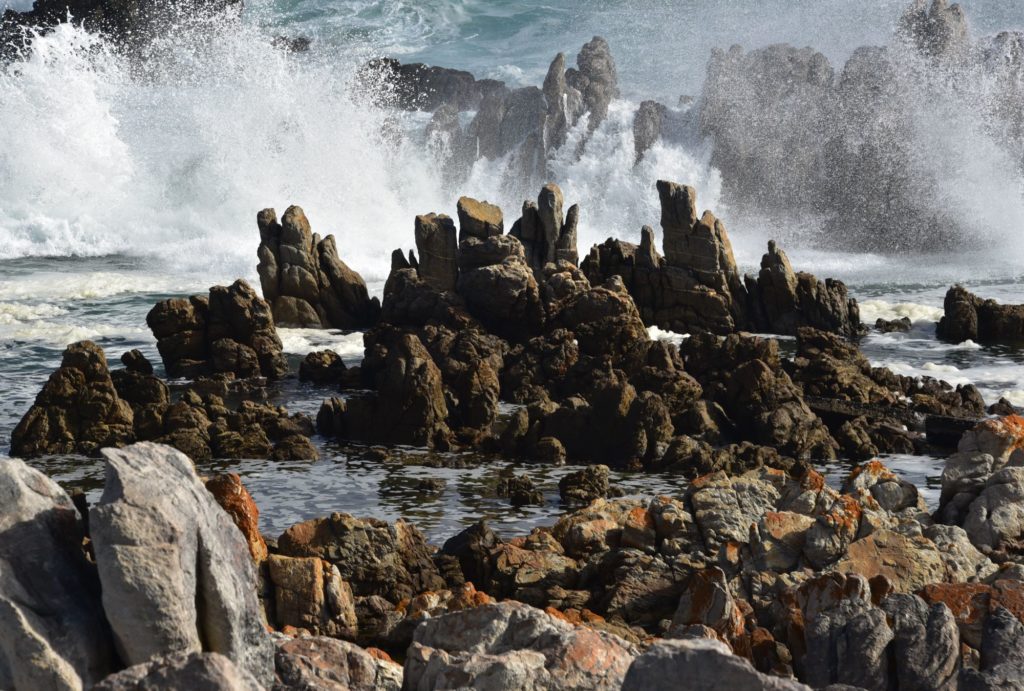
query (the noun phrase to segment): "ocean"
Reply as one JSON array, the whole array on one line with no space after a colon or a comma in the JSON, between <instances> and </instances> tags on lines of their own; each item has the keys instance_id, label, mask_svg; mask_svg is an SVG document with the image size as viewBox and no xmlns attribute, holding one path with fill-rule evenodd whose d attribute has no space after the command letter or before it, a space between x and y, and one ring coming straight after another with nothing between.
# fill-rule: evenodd
<instances>
[{"instance_id":1,"label":"ocean","mask_svg":"<svg viewBox=\"0 0 1024 691\"><path fill-rule=\"evenodd\" d=\"M570 57L594 34L606 37L617 62L621 94L579 158L571 140L548 163L568 202L581 205L580 252L611 236L637 242L642 224L657 227L659 212L654 182L664 178L695 186L701 205L723 218L742 269L755 272L769 239L778 239L797 269L845 281L869 325L877 318L910 317L910 333L869 334L861 345L872 362L902 373L976 384L989 404L1003 397L1024 407L1024 351L1008 347L942 343L933 338L945 291L955 281L998 301L1024 303L1024 181L982 131L935 116L912 146L937 154L923 159L932 178L943 180L942 199L966 218L970 236L959 246L890 253L881 247L853 253L820 232L819 219L798 215L786 220L731 210L709 141L693 134L659 142L635 165L632 120L641 99L655 98L682 113L686 96L699 98L711 49L739 44L749 49L783 42L820 49L837 68L861 45L886 45L907 2L893 0L718 2L688 0L536 2L350 0L249 1L241 25L213 39L172 32L156 41L144 62L131 62L98 37L71 23L37 39L30 60L0 68L0 455L7 450L12 431L70 342L90 338L104 347L111 362L133 347L159 362L144 316L157 300L256 277L257 211L302 205L318 234L335 234L341 256L380 294L393 248L413 246L413 215L433 211L454 214L459 195L498 202L513 220L524 196L502 178L502 161L478 161L464 180L439 174L436 155L421 134L430 114L389 111L368 101L353 87L354 72L368 59L384 55L462 69L515 86L541 83L556 52ZM240 472L262 509L265 532L275 534L294 521L339 510L391 519L404 514L438 540L484 513L510 532L548 521L558 512L557 469L530 469L548 496L548 506L513 510L489 490L506 463L468 458L462 471L434 467L437 463L370 461L316 439L323 459L316 463L237 462L210 465ZM1024 6L1017 0L976 0L963 3L975 36L1024 27ZM294 365L308 351L330 346L355 363L363 351L360 334L284 329L281 336ZM103 473L99 463L85 458L33 460L67 484L83 483L95 493ZM886 460L901 473L934 490L942 459L903 456ZM289 408L313 414L330 391L291 382L274 392ZM619 475L627 492L671 491L681 479ZM311 38L310 52L294 54L270 48L275 35ZM415 487L423 476L444 477L445 491L425 498ZM24 10L23 0L7 0L6 6ZM899 235L899 218L885 232Z\"/></svg>"}]
</instances>

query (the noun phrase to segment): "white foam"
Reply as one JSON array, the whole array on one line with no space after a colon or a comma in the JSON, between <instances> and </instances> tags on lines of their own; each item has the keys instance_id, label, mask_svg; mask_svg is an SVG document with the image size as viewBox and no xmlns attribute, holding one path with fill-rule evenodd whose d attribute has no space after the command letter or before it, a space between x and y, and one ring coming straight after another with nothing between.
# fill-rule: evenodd
<instances>
[{"instance_id":1,"label":"white foam","mask_svg":"<svg viewBox=\"0 0 1024 691\"><path fill-rule=\"evenodd\" d=\"M911 302L901 302L895 303L880 299L858 300L862 320L865 324L872 325L877 319L894 320L906 317L915 323L920 322L938 322L944 314L943 308Z\"/></svg>"},{"instance_id":2,"label":"white foam","mask_svg":"<svg viewBox=\"0 0 1024 691\"><path fill-rule=\"evenodd\" d=\"M117 339L152 341L152 336L148 329L112 324L69 324L42 320L22 324L0 330L0 341L28 341L47 345L53 347L62 348L72 343L84 340Z\"/></svg>"},{"instance_id":3,"label":"white foam","mask_svg":"<svg viewBox=\"0 0 1024 691\"><path fill-rule=\"evenodd\" d=\"M649 337L653 340L660 340L669 342L678 345L690 337L690 334L681 334L668 330L664 330L656 326L651 326L647 329Z\"/></svg>"},{"instance_id":4,"label":"white foam","mask_svg":"<svg viewBox=\"0 0 1024 691\"><path fill-rule=\"evenodd\" d=\"M37 304L26 304L10 302L0 302L0 325L9 325L49 318L63 314L67 311L56 305L47 303Z\"/></svg>"},{"instance_id":5,"label":"white foam","mask_svg":"<svg viewBox=\"0 0 1024 691\"><path fill-rule=\"evenodd\" d=\"M102 271L83 273L60 273L45 271L14 279L0 280L0 300L23 301L35 300L56 301L98 299L128 294L147 293L177 293L196 292L199 288L196 283L202 284L203 279L191 276Z\"/></svg>"},{"instance_id":6,"label":"white foam","mask_svg":"<svg viewBox=\"0 0 1024 691\"><path fill-rule=\"evenodd\" d=\"M279 327L277 331L286 353L304 355L314 351L327 349L332 350L347 360L361 360L364 352L363 337L362 332L354 332L346 334L333 330L313 329L300 329Z\"/></svg>"}]
</instances>

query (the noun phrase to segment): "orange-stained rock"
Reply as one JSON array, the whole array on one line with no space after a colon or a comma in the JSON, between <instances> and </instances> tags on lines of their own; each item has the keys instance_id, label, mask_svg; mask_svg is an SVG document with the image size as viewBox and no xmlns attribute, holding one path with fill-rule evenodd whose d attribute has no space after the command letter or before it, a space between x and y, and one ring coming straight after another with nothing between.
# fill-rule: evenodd
<instances>
[{"instance_id":1,"label":"orange-stained rock","mask_svg":"<svg viewBox=\"0 0 1024 691\"><path fill-rule=\"evenodd\" d=\"M213 476L206 481L206 487L213 495L218 504L229 514L244 536L254 562L259 563L265 560L268 554L267 546L259 530L259 509L236 473L226 473Z\"/></svg>"},{"instance_id":2,"label":"orange-stained rock","mask_svg":"<svg viewBox=\"0 0 1024 691\"><path fill-rule=\"evenodd\" d=\"M998 607L1004 607L1024 623L1024 583L1012 580L998 580L992 585L977 583L934 583L926 586L916 593L930 604L942 602L950 609L959 627L964 641L975 648L980 647L985 618Z\"/></svg>"},{"instance_id":3,"label":"orange-stained rock","mask_svg":"<svg viewBox=\"0 0 1024 691\"><path fill-rule=\"evenodd\" d=\"M921 537L910 537L883 529L849 545L846 555L834 566L840 573L857 573L869 579L882 575L889 581L896 592L913 592L927 584L943 581L945 577L945 568L939 551L931 541Z\"/></svg>"},{"instance_id":4,"label":"orange-stained rock","mask_svg":"<svg viewBox=\"0 0 1024 691\"><path fill-rule=\"evenodd\" d=\"M393 658L386 652L376 647L368 647L364 649L372 658L386 662L394 662Z\"/></svg>"}]
</instances>

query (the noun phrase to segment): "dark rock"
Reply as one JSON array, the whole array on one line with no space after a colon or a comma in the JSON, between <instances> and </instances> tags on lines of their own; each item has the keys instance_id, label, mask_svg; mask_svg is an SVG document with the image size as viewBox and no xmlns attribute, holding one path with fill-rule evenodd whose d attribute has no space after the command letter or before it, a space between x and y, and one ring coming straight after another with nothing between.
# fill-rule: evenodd
<instances>
[{"instance_id":1,"label":"dark rock","mask_svg":"<svg viewBox=\"0 0 1024 691\"><path fill-rule=\"evenodd\" d=\"M454 291L458 278L457 252L458 248L455 224L449 217L444 215L429 214L415 217L415 240L419 258L418 275L427 284L440 291Z\"/></svg>"},{"instance_id":2,"label":"dark rock","mask_svg":"<svg viewBox=\"0 0 1024 691\"><path fill-rule=\"evenodd\" d=\"M89 340L70 345L65 351L60 368L53 372L32 406L14 429L11 439L11 452L13 456L29 457L52 454L94 454L104 447L126 445L134 440L134 414L131 406L118 395L102 349Z\"/></svg>"},{"instance_id":3,"label":"dark rock","mask_svg":"<svg viewBox=\"0 0 1024 691\"><path fill-rule=\"evenodd\" d=\"M606 119L610 102L619 96L616 67L606 40L596 35L592 40L583 46L577 57L577 69L566 71L566 84L577 90L582 96L584 107L590 114L588 126L591 133Z\"/></svg>"},{"instance_id":4,"label":"dark rock","mask_svg":"<svg viewBox=\"0 0 1024 691\"><path fill-rule=\"evenodd\" d=\"M568 504L579 504L586 505L597 499L606 498L609 493L609 468L604 465L595 465L567 475L559 481L559 490L562 501Z\"/></svg>"},{"instance_id":5,"label":"dark rock","mask_svg":"<svg viewBox=\"0 0 1024 691\"><path fill-rule=\"evenodd\" d=\"M912 323L909 317L905 316L901 318L892 320L877 319L875 323L875 329L882 333L908 333L912 327Z\"/></svg>"},{"instance_id":6,"label":"dark rock","mask_svg":"<svg viewBox=\"0 0 1024 691\"><path fill-rule=\"evenodd\" d=\"M462 197L458 200L457 208L459 223L459 240L460 244L469 238L474 237L481 240L486 240L491 237L503 235L504 231L503 216L500 208L485 201L481 202L469 197Z\"/></svg>"},{"instance_id":7,"label":"dark rock","mask_svg":"<svg viewBox=\"0 0 1024 691\"><path fill-rule=\"evenodd\" d=\"M260 376L275 379L287 374L287 366L269 305L257 296L244 280L239 279L229 287L217 286L210 289L209 297L193 296L188 299L174 298L160 302L147 314L147 323L157 339L157 345L169 376L194 378L202 374L228 372L242 378Z\"/></svg>"},{"instance_id":8,"label":"dark rock","mask_svg":"<svg viewBox=\"0 0 1024 691\"><path fill-rule=\"evenodd\" d=\"M299 372L299 380L322 384L338 384L345 375L346 367L341 357L333 351L329 350L308 353L300 365Z\"/></svg>"},{"instance_id":9,"label":"dark rock","mask_svg":"<svg viewBox=\"0 0 1024 691\"><path fill-rule=\"evenodd\" d=\"M547 264L564 260L574 265L578 262L577 239L577 229L579 218L579 208L575 204L563 215L563 196L559 186L549 182L541 190L536 203L524 202L521 218L514 223L509 233L513 237L517 238L524 246L527 264L536 271L542 271Z\"/></svg>"},{"instance_id":10,"label":"dark rock","mask_svg":"<svg viewBox=\"0 0 1024 691\"><path fill-rule=\"evenodd\" d=\"M971 340L981 343L1024 343L1024 305L1001 305L990 299L984 300L972 294L962 287L958 285L949 289L944 299L944 314L937 327L936 334L939 338L958 343L967 340Z\"/></svg>"},{"instance_id":11,"label":"dark rock","mask_svg":"<svg viewBox=\"0 0 1024 691\"><path fill-rule=\"evenodd\" d=\"M637 164L641 161L645 153L661 138L663 125L667 112L667 107L655 101L647 100L641 103L634 117L633 125L634 139L634 145Z\"/></svg>"},{"instance_id":12,"label":"dark rock","mask_svg":"<svg viewBox=\"0 0 1024 691\"><path fill-rule=\"evenodd\" d=\"M142 352L136 349L122 353L121 360L127 371L143 375L152 375L154 370L152 365Z\"/></svg>"},{"instance_id":13,"label":"dark rock","mask_svg":"<svg viewBox=\"0 0 1024 691\"><path fill-rule=\"evenodd\" d=\"M518 507L529 505L541 505L545 504L543 493L537 489L528 475L524 474L517 476L510 474L499 478L495 493L500 497L507 497L513 506Z\"/></svg>"},{"instance_id":14,"label":"dark rock","mask_svg":"<svg viewBox=\"0 0 1024 691\"><path fill-rule=\"evenodd\" d=\"M392 58L380 58L369 62L362 68L360 78L364 87L373 91L375 96L384 103L408 110L420 110L432 112L443 106L451 106L460 111L477 109L484 95L504 87L501 83L493 80L477 80L468 72L418 63L403 64Z\"/></svg>"},{"instance_id":15,"label":"dark rock","mask_svg":"<svg viewBox=\"0 0 1024 691\"><path fill-rule=\"evenodd\" d=\"M348 267L339 257L333 234L321 239L312 233L308 219L300 207L292 206L287 209L279 224L274 209L264 209L257 218L261 239L258 254L260 261L257 267L265 299L272 305L274 321L283 326L353 329L369 327L377 320L380 308L378 299L369 297L365 283L360 275Z\"/></svg>"}]
</instances>

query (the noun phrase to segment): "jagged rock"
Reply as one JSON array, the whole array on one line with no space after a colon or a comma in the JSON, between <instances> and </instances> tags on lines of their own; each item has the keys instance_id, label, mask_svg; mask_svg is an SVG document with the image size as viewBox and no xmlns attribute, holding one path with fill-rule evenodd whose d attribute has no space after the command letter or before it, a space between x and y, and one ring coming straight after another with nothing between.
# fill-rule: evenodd
<instances>
[{"instance_id":1,"label":"jagged rock","mask_svg":"<svg viewBox=\"0 0 1024 691\"><path fill-rule=\"evenodd\" d=\"M267 558L268 552L266 543L259 531L259 509L238 475L234 473L225 473L213 476L206 480L205 485L219 505L228 513L244 537L254 562L258 564Z\"/></svg>"},{"instance_id":2,"label":"jagged rock","mask_svg":"<svg viewBox=\"0 0 1024 691\"><path fill-rule=\"evenodd\" d=\"M99 602L100 589L94 566L89 564L82 549L83 525L70 498L55 482L17 459L0 460L0 613L5 624L0 628L0 684L3 688L73 690L91 686L115 668L115 657L109 629Z\"/></svg>"},{"instance_id":3,"label":"jagged rock","mask_svg":"<svg viewBox=\"0 0 1024 691\"><path fill-rule=\"evenodd\" d=\"M536 203L524 202L521 218L514 223L508 234L519 240L524 247L528 266L537 271L542 271L547 264L564 260L574 265L578 262L577 241L577 228L579 220L579 207L573 204L563 216L563 196L559 187L553 183L548 183L541 189Z\"/></svg>"},{"instance_id":4,"label":"jagged rock","mask_svg":"<svg viewBox=\"0 0 1024 691\"><path fill-rule=\"evenodd\" d=\"M416 528L402 520L392 524L374 519L358 519L346 514L334 513L328 518L315 519L294 525L281 535L278 544L280 554L293 557L318 557L338 567L342 577L352 588L355 595L362 597L373 595L381 596L394 603L426 591L444 589L444 584L432 560L423 537Z\"/></svg>"},{"instance_id":5,"label":"jagged rock","mask_svg":"<svg viewBox=\"0 0 1024 691\"><path fill-rule=\"evenodd\" d=\"M507 259L515 259L525 262L525 251L518 239L509 235L496 235L482 239L471 236L460 243L459 249L458 262L460 273L464 275L474 269L488 266L501 264Z\"/></svg>"},{"instance_id":6,"label":"jagged rock","mask_svg":"<svg viewBox=\"0 0 1024 691\"><path fill-rule=\"evenodd\" d=\"M873 606L869 600L852 597L841 600L836 606L819 613L807 622L805 633L807 652L803 659L804 672L802 678L815 689L834 684L843 684L878 691L886 689L890 657L889 646L895 635L887 624L885 611Z\"/></svg>"},{"instance_id":7,"label":"jagged rock","mask_svg":"<svg viewBox=\"0 0 1024 691\"><path fill-rule=\"evenodd\" d=\"M991 585L982 583L937 583L926 586L917 594L929 604L942 603L951 611L959 628L961 639L968 645L979 650L982 646L983 633L987 620L991 613L1001 608L1007 609L1018 619L1024 621L1024 586L1020 581L997 579Z\"/></svg>"},{"instance_id":8,"label":"jagged rock","mask_svg":"<svg viewBox=\"0 0 1024 691\"><path fill-rule=\"evenodd\" d=\"M616 67L607 42L603 37L595 36L592 40L583 46L577 57L578 70L568 69L565 76L567 85L575 89L581 94L585 110L591 114L587 125L592 133L606 119L610 102L619 97Z\"/></svg>"},{"instance_id":9,"label":"jagged rock","mask_svg":"<svg viewBox=\"0 0 1024 691\"><path fill-rule=\"evenodd\" d=\"M700 639L684 640L662 640L657 642L635 660L627 672L621 691L669 691L679 688L680 680L685 680L686 688L695 691L709 691L725 688L740 690L787 691L808 691L809 687L792 680L775 677L760 673L747 661L734 655L727 645L718 640Z\"/></svg>"},{"instance_id":10,"label":"jagged rock","mask_svg":"<svg viewBox=\"0 0 1024 691\"><path fill-rule=\"evenodd\" d=\"M373 356L382 365L371 375L375 391L365 396L346 399L331 398L322 405L316 424L321 434L343 438L352 438L370 442L424 446L446 446L450 432L446 423L448 415L441 373L419 338L412 334L384 331L366 333L368 359ZM368 369L364 360L364 370Z\"/></svg>"},{"instance_id":11,"label":"jagged rock","mask_svg":"<svg viewBox=\"0 0 1024 691\"><path fill-rule=\"evenodd\" d=\"M493 333L517 342L524 341L539 334L544 320L539 287L532 271L520 257L510 256L498 264L493 264L469 270L459 276L458 291L465 301L467 310Z\"/></svg>"},{"instance_id":12,"label":"jagged rock","mask_svg":"<svg viewBox=\"0 0 1024 691\"><path fill-rule=\"evenodd\" d=\"M458 280L458 262L457 258L458 244L455 225L451 218L445 215L428 214L415 217L415 241L419 258L418 275L427 284L440 291L454 291Z\"/></svg>"},{"instance_id":13,"label":"jagged rock","mask_svg":"<svg viewBox=\"0 0 1024 691\"><path fill-rule=\"evenodd\" d=\"M209 297L174 298L160 302L147 314L146 320L155 337L168 376L194 378L203 374L228 372L242 378L261 376L274 379L284 376L288 369L269 305L257 296L248 283L240 279L229 287L217 286L210 288Z\"/></svg>"},{"instance_id":14,"label":"jagged rock","mask_svg":"<svg viewBox=\"0 0 1024 691\"><path fill-rule=\"evenodd\" d=\"M658 102L650 100L644 100L640 105L634 117L633 125L634 145L637 164L641 161L645 153L661 138L663 125L667 112L667 108Z\"/></svg>"},{"instance_id":15,"label":"jagged rock","mask_svg":"<svg viewBox=\"0 0 1024 691\"><path fill-rule=\"evenodd\" d=\"M570 297L551 319L551 328L563 328L575 334L581 354L597 356L604 355L618 356L638 343L650 340L636 307L620 281L611 278L606 284Z\"/></svg>"},{"instance_id":16,"label":"jagged rock","mask_svg":"<svg viewBox=\"0 0 1024 691\"><path fill-rule=\"evenodd\" d=\"M448 425L466 438L472 438L488 433L497 416L500 394L500 374L504 363L503 354L507 346L499 338L476 329L466 329L454 332L444 327L427 326L420 331L420 336L439 369L448 399Z\"/></svg>"},{"instance_id":17,"label":"jagged rock","mask_svg":"<svg viewBox=\"0 0 1024 691\"><path fill-rule=\"evenodd\" d=\"M986 554L998 550L1019 550L1020 541L1024 534L1024 467L1007 467L991 475L985 483L985 487L968 508L963 524L964 529L972 543Z\"/></svg>"},{"instance_id":18,"label":"jagged rock","mask_svg":"<svg viewBox=\"0 0 1024 691\"><path fill-rule=\"evenodd\" d=\"M274 621L279 628L290 626L306 630L315 635L325 635L337 638L355 638L357 626L353 592L351 588L342 578L337 566L316 557L294 558L274 554L268 558L268 568L270 580L274 587Z\"/></svg>"},{"instance_id":19,"label":"jagged rock","mask_svg":"<svg viewBox=\"0 0 1024 691\"><path fill-rule=\"evenodd\" d=\"M1024 343L1024 305L1001 305L990 299L982 299L974 295L961 286L955 285L947 291L944 301L944 315L937 326L936 335L940 338L957 343L969 340L985 344L992 343Z\"/></svg>"},{"instance_id":20,"label":"jagged rock","mask_svg":"<svg viewBox=\"0 0 1024 691\"><path fill-rule=\"evenodd\" d=\"M970 42L967 20L961 6L957 4L950 6L947 0L914 0L904 13L900 20L900 28L907 38L913 41L922 54L940 58L948 58L953 57L967 50Z\"/></svg>"},{"instance_id":21,"label":"jagged rock","mask_svg":"<svg viewBox=\"0 0 1024 691\"><path fill-rule=\"evenodd\" d=\"M605 465L591 465L581 470L567 475L559 481L559 491L562 501L568 504L590 504L593 500L606 498L609 493L609 468Z\"/></svg>"},{"instance_id":22,"label":"jagged rock","mask_svg":"<svg viewBox=\"0 0 1024 691\"><path fill-rule=\"evenodd\" d=\"M417 628L405 662L405 683L408 688L442 688L449 685L482 689L619 689L636 652L634 647L615 636L583 627L574 627L539 610L520 603L504 602L453 613L426 621Z\"/></svg>"},{"instance_id":23,"label":"jagged rock","mask_svg":"<svg viewBox=\"0 0 1024 691\"><path fill-rule=\"evenodd\" d=\"M518 507L529 505L544 505L545 501L542 491L538 490L528 475L523 474L519 476L511 475L499 478L496 490L496 494L500 497L507 497L513 506Z\"/></svg>"},{"instance_id":24,"label":"jagged rock","mask_svg":"<svg viewBox=\"0 0 1024 691\"><path fill-rule=\"evenodd\" d=\"M491 554L500 543L500 538L481 520L445 542L441 550L442 554L454 557L458 560L463 575L467 582L483 585L490 582L492 574Z\"/></svg>"},{"instance_id":25,"label":"jagged rock","mask_svg":"<svg viewBox=\"0 0 1024 691\"><path fill-rule=\"evenodd\" d=\"M257 217L261 239L258 270L264 297L272 305L274 321L283 326L353 329L370 327L376 320L380 307L378 299L369 297L364 280L339 258L333 234L323 239L312 233L309 222L300 206L289 206L279 224L274 209L263 209Z\"/></svg>"},{"instance_id":26,"label":"jagged rock","mask_svg":"<svg viewBox=\"0 0 1024 691\"><path fill-rule=\"evenodd\" d=\"M307 689L322 689L326 691L399 691L402 687L402 668L389 660L382 659L351 643L327 637L306 637L279 641L275 658L277 677L274 687L274 691L303 691Z\"/></svg>"},{"instance_id":27,"label":"jagged rock","mask_svg":"<svg viewBox=\"0 0 1024 691\"><path fill-rule=\"evenodd\" d=\"M107 480L101 500L90 510L90 526L103 592L103 603L121 659L130 664L142 663L155 656L174 653L221 652L265 685L272 675L272 650L256 595L255 570L243 536L200 481L190 460L175 449L150 443L141 443L119 450L106 448Z\"/></svg>"},{"instance_id":28,"label":"jagged rock","mask_svg":"<svg viewBox=\"0 0 1024 691\"><path fill-rule=\"evenodd\" d=\"M210 691L259 691L264 688L250 672L238 666L226 656L213 652L185 652L158 657L132 666L108 677L94 687L94 691L154 691L171 688Z\"/></svg>"},{"instance_id":29,"label":"jagged rock","mask_svg":"<svg viewBox=\"0 0 1024 691\"><path fill-rule=\"evenodd\" d=\"M725 573L717 566L693 573L687 584L672 620L672 627L677 630L686 626L697 624L709 627L726 640L732 640L739 637L743 632L744 626L743 615L733 598L726 580Z\"/></svg>"},{"instance_id":30,"label":"jagged rock","mask_svg":"<svg viewBox=\"0 0 1024 691\"><path fill-rule=\"evenodd\" d=\"M29 457L51 454L91 454L106 446L121 446L134 440L134 416L131 406L118 395L102 349L90 341L83 341L70 345L64 352L60 368L53 372L32 406L13 431L11 439L11 453L15 456Z\"/></svg>"},{"instance_id":31,"label":"jagged rock","mask_svg":"<svg viewBox=\"0 0 1024 691\"><path fill-rule=\"evenodd\" d=\"M898 319L889 320L885 320L881 318L876 319L875 325L875 329L882 333L906 333L910 331L913 325L909 317L904 316Z\"/></svg>"}]
</instances>

